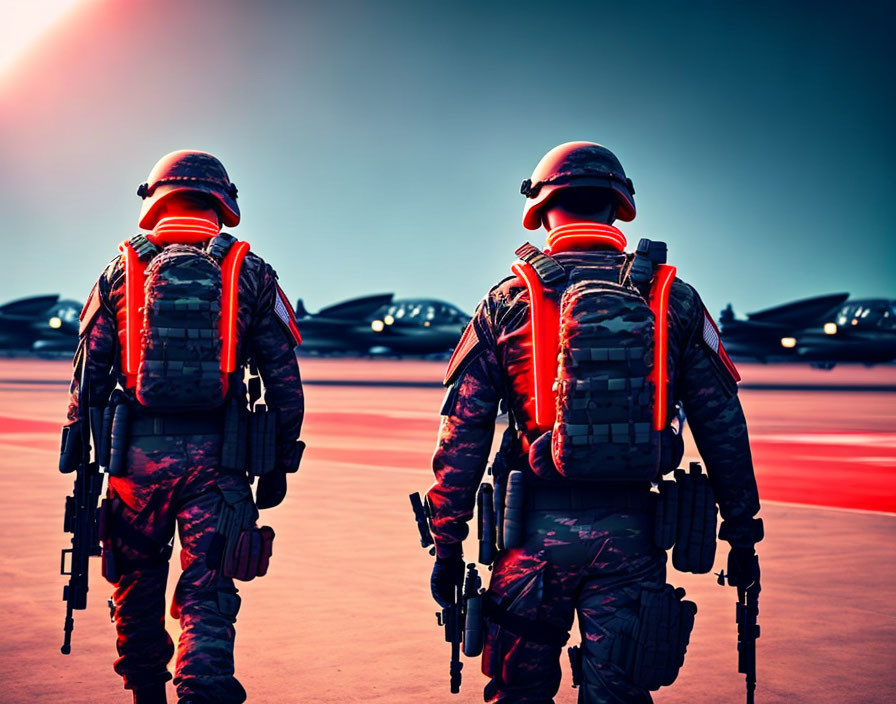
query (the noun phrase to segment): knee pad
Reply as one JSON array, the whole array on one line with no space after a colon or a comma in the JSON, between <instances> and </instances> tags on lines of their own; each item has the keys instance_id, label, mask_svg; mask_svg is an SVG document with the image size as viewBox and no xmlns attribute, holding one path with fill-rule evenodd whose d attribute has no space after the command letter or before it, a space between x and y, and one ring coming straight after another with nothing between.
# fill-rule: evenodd
<instances>
[{"instance_id":1,"label":"knee pad","mask_svg":"<svg viewBox=\"0 0 896 704\"><path fill-rule=\"evenodd\" d=\"M486 640L483 650L482 670L484 674L506 684L515 684L519 670L517 666L521 654L528 643L545 647L546 657L556 658L557 653L568 641L569 633L566 629L542 620L532 620L505 609L493 599L486 596L484 606L486 629Z\"/></svg>"},{"instance_id":2,"label":"knee pad","mask_svg":"<svg viewBox=\"0 0 896 704\"><path fill-rule=\"evenodd\" d=\"M234 621L241 604L241 599L232 586L228 589L223 587L219 589L209 588L197 589L185 588L179 583L171 603L170 613L173 618L180 619L185 609L191 612L198 610L207 610L225 617L231 621Z\"/></svg>"}]
</instances>

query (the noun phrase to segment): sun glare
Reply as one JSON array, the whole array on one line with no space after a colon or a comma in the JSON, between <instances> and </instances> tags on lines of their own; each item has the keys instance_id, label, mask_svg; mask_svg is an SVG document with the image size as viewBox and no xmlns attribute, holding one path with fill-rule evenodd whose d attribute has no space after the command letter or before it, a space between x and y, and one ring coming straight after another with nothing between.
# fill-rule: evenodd
<instances>
[{"instance_id":1,"label":"sun glare","mask_svg":"<svg viewBox=\"0 0 896 704\"><path fill-rule=\"evenodd\" d=\"M87 0L0 0L0 74L6 72L19 56L52 26L61 20L75 5L82 4Z\"/></svg>"}]
</instances>

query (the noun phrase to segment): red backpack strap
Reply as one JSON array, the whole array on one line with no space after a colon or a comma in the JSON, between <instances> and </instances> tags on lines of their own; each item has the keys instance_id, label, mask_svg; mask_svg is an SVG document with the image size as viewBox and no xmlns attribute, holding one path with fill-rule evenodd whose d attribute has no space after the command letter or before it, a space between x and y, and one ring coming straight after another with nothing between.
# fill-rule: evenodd
<instances>
[{"instance_id":1,"label":"red backpack strap","mask_svg":"<svg viewBox=\"0 0 896 704\"><path fill-rule=\"evenodd\" d=\"M125 343L122 347L122 371L129 380L135 378L139 367L141 346L142 310L145 303L145 271L149 260L142 258L138 249L140 242L135 243L133 239L122 243L119 248L124 258L125 278Z\"/></svg>"},{"instance_id":2,"label":"red backpack strap","mask_svg":"<svg viewBox=\"0 0 896 704\"><path fill-rule=\"evenodd\" d=\"M535 422L539 429L545 431L553 427L556 416L556 408L553 384L556 376L559 345L559 306L553 297L547 295L542 280L533 266L527 263L519 262L512 265L512 270L524 283L528 289L530 300L530 321L532 333L532 362L535 396Z\"/></svg>"},{"instance_id":3,"label":"red backpack strap","mask_svg":"<svg viewBox=\"0 0 896 704\"><path fill-rule=\"evenodd\" d=\"M243 261L250 248L249 243L244 241L236 241L229 247L221 265L222 273L222 299L220 325L220 335L222 343L221 366L221 371L226 374L235 371L236 366L237 323L239 302L238 293L239 275Z\"/></svg>"},{"instance_id":4,"label":"red backpack strap","mask_svg":"<svg viewBox=\"0 0 896 704\"><path fill-rule=\"evenodd\" d=\"M661 430L665 428L667 420L668 392L668 372L667 365L668 343L668 315L669 293L676 274L676 267L664 264L660 264L656 266L649 294L649 305L655 316L653 366L650 375L656 389L653 426L655 430Z\"/></svg>"}]
</instances>

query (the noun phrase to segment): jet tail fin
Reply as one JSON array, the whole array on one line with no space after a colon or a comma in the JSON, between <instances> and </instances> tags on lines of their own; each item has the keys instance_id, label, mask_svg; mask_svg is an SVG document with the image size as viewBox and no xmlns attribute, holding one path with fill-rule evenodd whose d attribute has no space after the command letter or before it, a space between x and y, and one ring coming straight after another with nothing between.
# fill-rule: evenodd
<instances>
[{"instance_id":1,"label":"jet tail fin","mask_svg":"<svg viewBox=\"0 0 896 704\"><path fill-rule=\"evenodd\" d=\"M35 296L19 299L0 305L0 314L7 316L21 316L25 317L32 316L43 315L47 309L59 300L59 294L56 294Z\"/></svg>"},{"instance_id":2,"label":"jet tail fin","mask_svg":"<svg viewBox=\"0 0 896 704\"><path fill-rule=\"evenodd\" d=\"M820 322L826 314L830 314L832 310L843 304L849 297L849 293L836 293L790 302L748 314L750 321L792 326L797 327L806 327Z\"/></svg>"},{"instance_id":3,"label":"jet tail fin","mask_svg":"<svg viewBox=\"0 0 896 704\"><path fill-rule=\"evenodd\" d=\"M362 321L383 306L392 302L393 294L377 294L353 299L339 303L320 309L315 317L326 318L334 318L344 320Z\"/></svg>"},{"instance_id":4,"label":"jet tail fin","mask_svg":"<svg viewBox=\"0 0 896 704\"><path fill-rule=\"evenodd\" d=\"M720 324L730 323L735 319L735 315L732 304L729 302L726 307L720 312L719 319Z\"/></svg>"}]
</instances>

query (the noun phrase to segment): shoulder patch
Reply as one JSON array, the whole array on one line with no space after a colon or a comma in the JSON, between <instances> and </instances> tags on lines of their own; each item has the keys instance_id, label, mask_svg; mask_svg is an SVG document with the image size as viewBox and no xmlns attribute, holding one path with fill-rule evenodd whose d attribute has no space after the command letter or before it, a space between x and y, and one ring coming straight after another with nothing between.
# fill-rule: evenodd
<instances>
[{"instance_id":1,"label":"shoulder patch","mask_svg":"<svg viewBox=\"0 0 896 704\"><path fill-rule=\"evenodd\" d=\"M444 386L450 386L456 379L459 373L463 368L466 362L474 357L482 347L482 343L478 334L475 324L471 321L463 333L450 359L443 383Z\"/></svg>"},{"instance_id":2,"label":"shoulder patch","mask_svg":"<svg viewBox=\"0 0 896 704\"><path fill-rule=\"evenodd\" d=\"M741 382L741 376L725 350L723 346L718 328L711 316L704 306L703 311L704 315L702 336L704 344L714 353L718 356L720 360L735 382Z\"/></svg>"},{"instance_id":3,"label":"shoulder patch","mask_svg":"<svg viewBox=\"0 0 896 704\"><path fill-rule=\"evenodd\" d=\"M296 316L294 311L288 299L283 291L277 283L274 305L274 312L276 316L296 345L300 345L302 341L301 335L297 325Z\"/></svg>"},{"instance_id":4,"label":"shoulder patch","mask_svg":"<svg viewBox=\"0 0 896 704\"><path fill-rule=\"evenodd\" d=\"M99 290L99 282L96 281L81 312L79 318L79 336L83 336L89 329L101 307L101 302Z\"/></svg>"}]
</instances>

